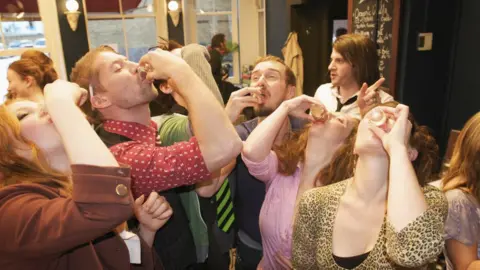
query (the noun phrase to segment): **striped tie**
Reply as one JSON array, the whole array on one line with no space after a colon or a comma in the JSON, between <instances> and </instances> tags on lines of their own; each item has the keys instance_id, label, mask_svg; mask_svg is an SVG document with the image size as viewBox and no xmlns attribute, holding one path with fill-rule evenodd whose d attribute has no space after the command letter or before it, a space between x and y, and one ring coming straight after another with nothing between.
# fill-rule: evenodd
<instances>
[{"instance_id":1,"label":"striped tie","mask_svg":"<svg viewBox=\"0 0 480 270\"><path fill-rule=\"evenodd\" d=\"M235 217L233 209L233 205L230 187L228 178L227 177L219 190L216 195L217 207L217 215L218 225L221 230L225 232L229 231L235 219Z\"/></svg>"}]
</instances>

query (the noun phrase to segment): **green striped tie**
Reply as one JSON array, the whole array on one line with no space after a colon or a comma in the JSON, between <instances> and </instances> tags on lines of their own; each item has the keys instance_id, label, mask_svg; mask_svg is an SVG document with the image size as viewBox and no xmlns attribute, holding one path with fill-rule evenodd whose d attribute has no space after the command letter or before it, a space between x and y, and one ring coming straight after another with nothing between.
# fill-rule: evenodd
<instances>
[{"instance_id":1,"label":"green striped tie","mask_svg":"<svg viewBox=\"0 0 480 270\"><path fill-rule=\"evenodd\" d=\"M225 232L229 231L235 219L235 217L233 209L233 205L230 187L228 178L227 177L219 190L216 195L217 207L217 213L218 225L221 230Z\"/></svg>"}]
</instances>

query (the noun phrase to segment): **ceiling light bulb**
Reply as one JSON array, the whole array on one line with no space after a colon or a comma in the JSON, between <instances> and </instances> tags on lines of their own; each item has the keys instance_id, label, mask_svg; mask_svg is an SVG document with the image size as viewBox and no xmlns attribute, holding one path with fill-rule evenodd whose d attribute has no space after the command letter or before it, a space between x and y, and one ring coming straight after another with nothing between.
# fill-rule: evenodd
<instances>
[{"instance_id":1,"label":"ceiling light bulb","mask_svg":"<svg viewBox=\"0 0 480 270\"><path fill-rule=\"evenodd\" d=\"M75 0L67 0L66 3L66 7L69 12L74 12L78 11L79 7L79 3Z\"/></svg>"},{"instance_id":2,"label":"ceiling light bulb","mask_svg":"<svg viewBox=\"0 0 480 270\"><path fill-rule=\"evenodd\" d=\"M179 7L179 5L177 1L173 0L174 1L170 1L168 4L168 9L171 11L177 11Z\"/></svg>"}]
</instances>

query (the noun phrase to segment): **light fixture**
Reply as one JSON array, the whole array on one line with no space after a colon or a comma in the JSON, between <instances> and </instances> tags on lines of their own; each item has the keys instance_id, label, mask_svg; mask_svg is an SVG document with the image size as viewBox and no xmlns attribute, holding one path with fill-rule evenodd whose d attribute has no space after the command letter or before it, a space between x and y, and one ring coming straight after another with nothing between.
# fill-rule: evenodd
<instances>
[{"instance_id":1,"label":"light fixture","mask_svg":"<svg viewBox=\"0 0 480 270\"><path fill-rule=\"evenodd\" d=\"M177 11L179 8L179 3L175 0L173 0L168 3L168 7L169 11Z\"/></svg>"},{"instance_id":2,"label":"light fixture","mask_svg":"<svg viewBox=\"0 0 480 270\"><path fill-rule=\"evenodd\" d=\"M65 3L66 8L67 10L65 13L67 20L72 31L76 31L76 30L78 26L78 20L80 13L78 10L79 8L79 3L75 0L67 0Z\"/></svg>"},{"instance_id":3,"label":"light fixture","mask_svg":"<svg viewBox=\"0 0 480 270\"><path fill-rule=\"evenodd\" d=\"M168 2L168 13L170 16L175 27L177 27L179 23L181 10L179 2L175 0L172 0Z\"/></svg>"}]
</instances>

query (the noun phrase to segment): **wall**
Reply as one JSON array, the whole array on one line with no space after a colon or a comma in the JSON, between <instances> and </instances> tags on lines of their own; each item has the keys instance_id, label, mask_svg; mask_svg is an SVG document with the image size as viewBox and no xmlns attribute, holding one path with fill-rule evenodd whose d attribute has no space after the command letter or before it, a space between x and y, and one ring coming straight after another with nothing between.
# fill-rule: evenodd
<instances>
[{"instance_id":1,"label":"wall","mask_svg":"<svg viewBox=\"0 0 480 270\"><path fill-rule=\"evenodd\" d=\"M244 65L253 65L253 64L260 54L259 49L259 22L257 9L255 4L253 4L253 1L243 1L239 0L239 17L241 22L239 25L240 54L240 63L241 67Z\"/></svg>"},{"instance_id":2,"label":"wall","mask_svg":"<svg viewBox=\"0 0 480 270\"><path fill-rule=\"evenodd\" d=\"M448 129L445 125L445 118L449 110L448 102L449 90L449 83L451 71L452 52L454 45L457 18L459 17L459 1L445 0L403 0L402 17L400 25L399 57L398 58L396 99L403 103L407 104L419 123L428 126L433 132L441 149L442 156L448 139L446 133ZM431 51L417 51L417 35L421 32L433 32L433 47Z\"/></svg>"},{"instance_id":3,"label":"wall","mask_svg":"<svg viewBox=\"0 0 480 270\"><path fill-rule=\"evenodd\" d=\"M282 57L281 50L288 36L290 30L289 19L290 15L289 14L290 10L289 5L287 9L287 0L266 0L266 27L267 31L266 35L267 41L267 54L271 54L277 56Z\"/></svg>"},{"instance_id":4,"label":"wall","mask_svg":"<svg viewBox=\"0 0 480 270\"><path fill-rule=\"evenodd\" d=\"M449 89L449 93L447 105L447 115L445 118L445 134L452 129L461 129L465 122L474 114L480 111L480 82L479 78L480 66L480 41L478 38L480 35L480 17L477 15L480 14L480 1L476 0L463 0L461 7L461 16L457 31L458 34L456 48L454 49L453 74L451 83Z\"/></svg>"}]
</instances>

